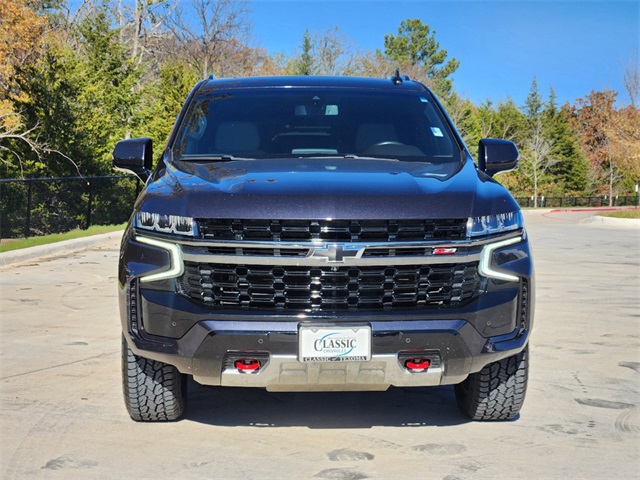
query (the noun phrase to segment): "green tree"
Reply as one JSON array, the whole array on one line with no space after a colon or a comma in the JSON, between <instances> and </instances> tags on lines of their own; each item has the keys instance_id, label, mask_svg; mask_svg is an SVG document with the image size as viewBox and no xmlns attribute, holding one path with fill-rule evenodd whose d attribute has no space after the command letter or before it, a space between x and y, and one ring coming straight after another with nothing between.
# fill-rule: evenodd
<instances>
[{"instance_id":1,"label":"green tree","mask_svg":"<svg viewBox=\"0 0 640 480\"><path fill-rule=\"evenodd\" d=\"M292 66L290 72L293 75L310 75L314 74L314 66L313 49L314 49L310 32L307 27L303 35L301 47L301 52L299 56L294 58L292 62Z\"/></svg>"},{"instance_id":2,"label":"green tree","mask_svg":"<svg viewBox=\"0 0 640 480\"><path fill-rule=\"evenodd\" d=\"M549 172L553 177L554 183L561 194L571 193L575 195L583 192L587 186L587 180L588 166L585 158L581 150L575 133L571 127L570 120L570 111L568 105L559 109L555 102L556 98L555 93L551 87L548 101L542 113L542 121L546 137L550 139L552 146L550 155L558 161L555 165L550 168Z\"/></svg>"},{"instance_id":3,"label":"green tree","mask_svg":"<svg viewBox=\"0 0 640 480\"><path fill-rule=\"evenodd\" d=\"M533 131L525 143L525 147L522 153L521 172L528 177L533 186L534 207L538 207L538 198L540 191L540 186L550 168L558 163L558 159L552 155L554 145L550 139L545 136L541 121L536 121Z\"/></svg>"},{"instance_id":4,"label":"green tree","mask_svg":"<svg viewBox=\"0 0 640 480\"><path fill-rule=\"evenodd\" d=\"M454 92L444 100L445 106L449 115L462 137L467 147L473 155L477 155L477 147L478 143L481 138L481 128L476 109L470 100L461 97Z\"/></svg>"},{"instance_id":5,"label":"green tree","mask_svg":"<svg viewBox=\"0 0 640 480\"><path fill-rule=\"evenodd\" d=\"M96 158L101 164L99 170L104 171L110 169L112 147L118 139L131 136L139 101L138 89L141 72L136 62L130 58L126 47L119 39L118 31L110 27L110 19L105 11L99 11L97 15L87 16L78 28L82 48L80 50L80 65L85 73L81 80L82 88L78 100L83 107L79 114L87 135L94 140Z\"/></svg>"},{"instance_id":6,"label":"green tree","mask_svg":"<svg viewBox=\"0 0 640 480\"><path fill-rule=\"evenodd\" d=\"M313 33L306 29L303 36L299 54L290 59L285 69L286 73L293 75L328 75L333 76L366 75L362 67L362 58L351 53L351 41L342 33L338 27L332 27L323 32Z\"/></svg>"},{"instance_id":7,"label":"green tree","mask_svg":"<svg viewBox=\"0 0 640 480\"><path fill-rule=\"evenodd\" d=\"M22 159L22 172L25 177L56 176L77 175L79 169L84 169L83 158L90 149L91 139L82 134L79 128L76 100L80 89L77 78L81 71L74 51L64 42L50 43L43 57L35 63L19 68L15 77L23 96L14 100L15 109L22 113L26 127L37 132L37 141L47 147L42 151L29 148L22 148L20 155ZM66 157L73 159L75 165L68 161Z\"/></svg>"},{"instance_id":8,"label":"green tree","mask_svg":"<svg viewBox=\"0 0 640 480\"><path fill-rule=\"evenodd\" d=\"M299 71L298 75L311 75L313 71L313 60L311 55L313 48L310 37L310 34L308 28L303 35L302 52L300 56L300 60L298 66Z\"/></svg>"},{"instance_id":9,"label":"green tree","mask_svg":"<svg viewBox=\"0 0 640 480\"><path fill-rule=\"evenodd\" d=\"M521 152L521 159L526 138L525 133L528 127L528 119L518 108L512 99L508 97L507 101L502 101L496 106L489 100L482 103L476 110L475 116L479 125L481 138L501 138L513 141ZM522 196L529 195L531 191L531 180L520 170L506 173L500 176L500 182L516 196Z\"/></svg>"},{"instance_id":10,"label":"green tree","mask_svg":"<svg viewBox=\"0 0 640 480\"><path fill-rule=\"evenodd\" d=\"M185 63L167 61L160 66L158 76L154 82L142 92L140 110L137 122L133 131L133 136L151 137L155 146L154 151L159 155L162 146L168 138L176 118L182 107L184 101L193 87L199 79L199 72L189 65Z\"/></svg>"},{"instance_id":11,"label":"green tree","mask_svg":"<svg viewBox=\"0 0 640 480\"><path fill-rule=\"evenodd\" d=\"M480 126L481 138L502 138L515 142L519 149L523 146L525 137L524 133L527 127L527 118L518 108L515 103L511 98L507 98L507 100L500 102L496 108L491 101L487 100L478 107L476 115Z\"/></svg>"},{"instance_id":12,"label":"green tree","mask_svg":"<svg viewBox=\"0 0 640 480\"><path fill-rule=\"evenodd\" d=\"M459 61L454 58L447 60L447 50L441 49L435 38L435 31L431 30L430 26L417 19L408 19L401 22L397 35L389 34L384 37L384 55L389 59L398 63L402 71L418 74L418 79L423 80L432 88L437 95L445 97L452 93L453 81L450 77L459 67Z\"/></svg>"},{"instance_id":13,"label":"green tree","mask_svg":"<svg viewBox=\"0 0 640 480\"><path fill-rule=\"evenodd\" d=\"M26 128L37 129L39 142L48 147L42 153L27 149L22 153L28 166L27 176L50 176L104 174L111 172L111 152L116 141L130 135L138 113L140 68L128 55L126 47L119 40L118 31L110 27L111 21L104 8L84 18L68 36L61 32L47 46L45 53L39 61L23 66L16 77L22 96L14 101L16 110L22 112Z\"/></svg>"},{"instance_id":14,"label":"green tree","mask_svg":"<svg viewBox=\"0 0 640 480\"><path fill-rule=\"evenodd\" d=\"M533 128L540 119L544 104L542 96L539 92L536 77L534 76L529 93L525 101L524 112Z\"/></svg>"},{"instance_id":15,"label":"green tree","mask_svg":"<svg viewBox=\"0 0 640 480\"><path fill-rule=\"evenodd\" d=\"M528 120L528 124L522 157L522 173L528 177L532 183L534 198L534 205L537 206L539 193L558 195L564 194L567 188L572 189L584 184L586 177L580 168L583 163L578 151L576 144L571 141L571 131L564 115L557 109L555 92L551 87L548 100L546 104L538 90L537 79L534 77L529 94L526 99L523 109Z\"/></svg>"}]
</instances>

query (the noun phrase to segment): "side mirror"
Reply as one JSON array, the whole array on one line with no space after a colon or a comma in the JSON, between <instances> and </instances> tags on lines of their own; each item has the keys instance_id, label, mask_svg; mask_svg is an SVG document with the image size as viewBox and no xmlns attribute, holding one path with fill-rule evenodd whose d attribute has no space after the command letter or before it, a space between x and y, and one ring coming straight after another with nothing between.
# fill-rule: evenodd
<instances>
[{"instance_id":1,"label":"side mirror","mask_svg":"<svg viewBox=\"0 0 640 480\"><path fill-rule=\"evenodd\" d=\"M513 142L500 139L486 138L479 141L478 156L478 166L480 170L491 176L498 173L511 171L517 169L519 164L519 153L517 148Z\"/></svg>"},{"instance_id":2,"label":"side mirror","mask_svg":"<svg viewBox=\"0 0 640 480\"><path fill-rule=\"evenodd\" d=\"M153 158L152 151L152 140L149 138L135 138L121 141L117 143L113 153L113 167L118 170L133 173L138 176L145 182L149 176L152 168L152 162Z\"/></svg>"}]
</instances>

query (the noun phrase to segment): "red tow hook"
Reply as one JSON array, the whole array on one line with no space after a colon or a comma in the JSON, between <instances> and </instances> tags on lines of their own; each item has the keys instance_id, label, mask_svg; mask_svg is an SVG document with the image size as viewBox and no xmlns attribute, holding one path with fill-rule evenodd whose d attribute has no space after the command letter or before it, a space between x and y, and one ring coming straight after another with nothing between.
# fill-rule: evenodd
<instances>
[{"instance_id":1,"label":"red tow hook","mask_svg":"<svg viewBox=\"0 0 640 480\"><path fill-rule=\"evenodd\" d=\"M234 362L235 369L242 373L256 373L261 367L260 361L253 359L239 359Z\"/></svg>"},{"instance_id":2,"label":"red tow hook","mask_svg":"<svg viewBox=\"0 0 640 480\"><path fill-rule=\"evenodd\" d=\"M412 372L417 373L423 372L427 370L430 365L430 360L423 358L414 358L408 359L405 363L405 367Z\"/></svg>"}]
</instances>

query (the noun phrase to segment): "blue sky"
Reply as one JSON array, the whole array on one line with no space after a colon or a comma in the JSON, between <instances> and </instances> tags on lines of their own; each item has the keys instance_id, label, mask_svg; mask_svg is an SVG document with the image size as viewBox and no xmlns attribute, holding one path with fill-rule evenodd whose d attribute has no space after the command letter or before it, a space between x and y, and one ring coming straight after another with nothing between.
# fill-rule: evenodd
<instances>
[{"instance_id":1,"label":"blue sky","mask_svg":"<svg viewBox=\"0 0 640 480\"><path fill-rule=\"evenodd\" d=\"M457 58L462 63L454 75L454 86L459 93L477 103L489 99L497 101L512 97L519 106L524 102L535 74L541 92L546 98L550 85L555 89L559 103L572 102L594 90L612 89L619 92L619 104L629 103L622 84L623 66L639 59L640 27L640 0L611 1L597 0L550 1L504 0L500 1L460 0L251 0L249 4L255 44L273 53L296 54L306 27L312 32L323 32L335 25L361 50L383 49L384 34L396 33L401 21L410 18L418 18L436 31L436 38L451 57Z\"/></svg>"}]
</instances>

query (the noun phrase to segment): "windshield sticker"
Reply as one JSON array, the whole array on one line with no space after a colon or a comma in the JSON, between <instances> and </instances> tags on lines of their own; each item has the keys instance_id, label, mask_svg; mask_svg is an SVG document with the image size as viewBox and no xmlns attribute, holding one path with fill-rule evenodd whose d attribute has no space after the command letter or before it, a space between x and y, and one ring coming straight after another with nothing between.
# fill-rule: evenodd
<instances>
[{"instance_id":1,"label":"windshield sticker","mask_svg":"<svg viewBox=\"0 0 640 480\"><path fill-rule=\"evenodd\" d=\"M420 101L423 103L428 103L428 99L424 97L420 97Z\"/></svg>"},{"instance_id":2,"label":"windshield sticker","mask_svg":"<svg viewBox=\"0 0 640 480\"><path fill-rule=\"evenodd\" d=\"M443 137L443 134L441 130L437 127L431 127L431 130L434 136L439 137Z\"/></svg>"}]
</instances>

